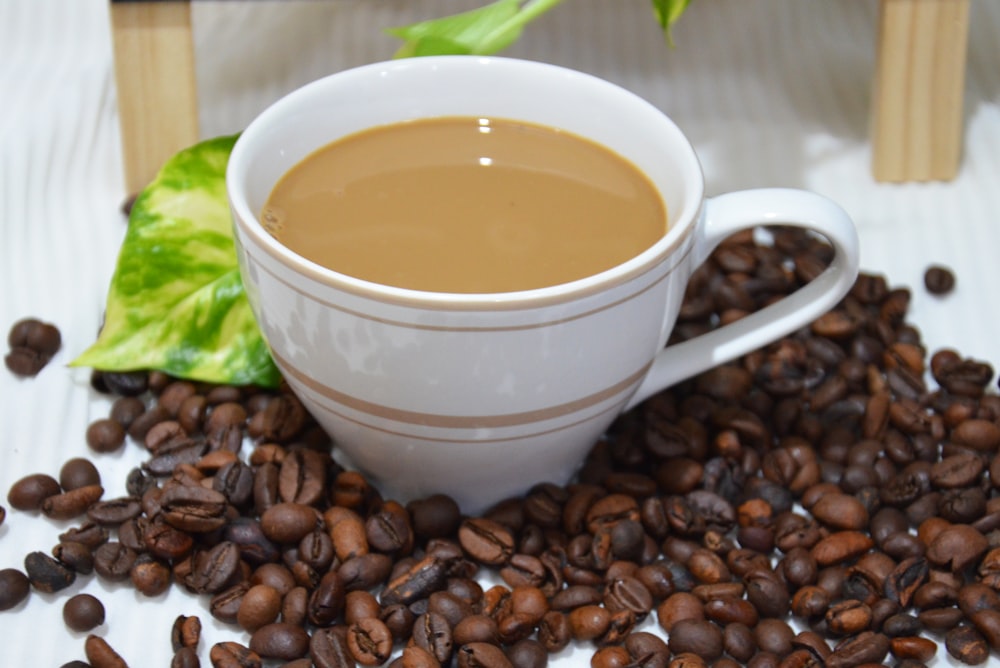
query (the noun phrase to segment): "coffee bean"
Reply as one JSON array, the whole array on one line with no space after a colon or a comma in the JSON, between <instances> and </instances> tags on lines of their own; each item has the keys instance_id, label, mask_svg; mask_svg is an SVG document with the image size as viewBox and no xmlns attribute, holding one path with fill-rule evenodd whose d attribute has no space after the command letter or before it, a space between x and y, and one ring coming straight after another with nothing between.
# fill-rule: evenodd
<instances>
[{"instance_id":1,"label":"coffee bean","mask_svg":"<svg viewBox=\"0 0 1000 668\"><path fill-rule=\"evenodd\" d=\"M933 565L950 569L956 572L961 571L974 564L987 550L989 546L988 542L982 534L970 526L960 524L945 528L928 544L926 556L929 562Z\"/></svg>"},{"instance_id":2,"label":"coffee bean","mask_svg":"<svg viewBox=\"0 0 1000 668\"><path fill-rule=\"evenodd\" d=\"M86 513L89 520L97 524L108 526L119 526L130 520L137 518L142 512L140 500L134 497L120 497L120 498L98 501L91 504L87 509Z\"/></svg>"},{"instance_id":3,"label":"coffee bean","mask_svg":"<svg viewBox=\"0 0 1000 668\"><path fill-rule=\"evenodd\" d=\"M402 573L388 582L380 595L381 604L388 606L399 603L407 605L417 600L428 596L442 587L448 576L449 562L430 555L416 562Z\"/></svg>"},{"instance_id":4,"label":"coffee bean","mask_svg":"<svg viewBox=\"0 0 1000 668\"><path fill-rule=\"evenodd\" d=\"M93 668L128 668L127 662L102 638L95 635L88 635L85 641L84 648L87 659Z\"/></svg>"},{"instance_id":5,"label":"coffee bean","mask_svg":"<svg viewBox=\"0 0 1000 668\"><path fill-rule=\"evenodd\" d=\"M281 609L282 597L275 589L267 585L262 584L251 587L242 597L237 613L237 623L244 629L251 633L262 627L275 621Z\"/></svg>"},{"instance_id":6,"label":"coffee bean","mask_svg":"<svg viewBox=\"0 0 1000 668\"><path fill-rule=\"evenodd\" d=\"M357 665L350 653L347 644L345 626L317 628L311 635L309 646L309 656L316 668L352 668Z\"/></svg>"},{"instance_id":7,"label":"coffee bean","mask_svg":"<svg viewBox=\"0 0 1000 668\"><path fill-rule=\"evenodd\" d=\"M41 552L36 551L27 554L24 559L24 571L33 588L44 593L53 593L69 587L76 580L76 573L53 558ZM8 576L16 586L18 578L14 576ZM16 588L12 600L16 599L19 589Z\"/></svg>"},{"instance_id":8,"label":"coffee bean","mask_svg":"<svg viewBox=\"0 0 1000 668\"><path fill-rule=\"evenodd\" d=\"M0 569L0 611L8 610L15 607L27 598L30 592L31 582L28 576L20 570L13 568Z\"/></svg>"},{"instance_id":9,"label":"coffee bean","mask_svg":"<svg viewBox=\"0 0 1000 668\"><path fill-rule=\"evenodd\" d=\"M343 580L337 571L330 571L323 576L318 585L313 591L310 597L307 610L307 616L312 623L321 626L326 626L331 624L340 616L343 611L346 600L346 591Z\"/></svg>"},{"instance_id":10,"label":"coffee bean","mask_svg":"<svg viewBox=\"0 0 1000 668\"><path fill-rule=\"evenodd\" d=\"M545 647L537 640L529 638L515 643L506 650L507 657L513 668L545 668L548 664L548 653Z\"/></svg>"},{"instance_id":11,"label":"coffee bean","mask_svg":"<svg viewBox=\"0 0 1000 668\"><path fill-rule=\"evenodd\" d=\"M924 284L928 292L935 295L945 295L949 293L954 289L955 283L955 279L954 275L950 269L946 267L938 265L932 265L925 270L923 278Z\"/></svg>"},{"instance_id":12,"label":"coffee bean","mask_svg":"<svg viewBox=\"0 0 1000 668\"><path fill-rule=\"evenodd\" d=\"M102 577L107 580L116 582L128 579L132 567L135 563L138 555L132 550L117 541L110 541L99 546L94 552L94 570Z\"/></svg>"},{"instance_id":13,"label":"coffee bean","mask_svg":"<svg viewBox=\"0 0 1000 668\"><path fill-rule=\"evenodd\" d=\"M412 625L412 643L430 653L441 663L445 664L451 659L453 651L453 636L452 631L445 618L437 613L430 612L418 616Z\"/></svg>"},{"instance_id":14,"label":"coffee bean","mask_svg":"<svg viewBox=\"0 0 1000 668\"><path fill-rule=\"evenodd\" d=\"M493 520L482 518L472 518L464 521L459 528L458 535L462 547L471 558L481 563L494 566L506 563L513 554L514 546L514 540L512 532L504 526Z\"/></svg>"},{"instance_id":15,"label":"coffee bean","mask_svg":"<svg viewBox=\"0 0 1000 668\"><path fill-rule=\"evenodd\" d=\"M282 502L274 505L263 512L260 519L260 524L265 536L276 543L291 544L298 543L308 533L316 527L319 519L315 510L310 506L303 504L291 502Z\"/></svg>"},{"instance_id":16,"label":"coffee bean","mask_svg":"<svg viewBox=\"0 0 1000 668\"><path fill-rule=\"evenodd\" d=\"M124 444L126 432L121 423L110 418L100 418L90 424L86 432L86 441L89 447L96 452L107 453L116 451Z\"/></svg>"},{"instance_id":17,"label":"coffee bean","mask_svg":"<svg viewBox=\"0 0 1000 668\"><path fill-rule=\"evenodd\" d=\"M164 491L159 500L165 522L182 531L197 533L207 532L222 528L226 521L224 516L227 508L227 499L221 492L201 486L181 485L173 485Z\"/></svg>"},{"instance_id":18,"label":"coffee bean","mask_svg":"<svg viewBox=\"0 0 1000 668\"><path fill-rule=\"evenodd\" d=\"M62 614L66 626L77 632L88 632L105 622L105 609L100 600L90 594L82 593L68 598L63 606Z\"/></svg>"},{"instance_id":19,"label":"coffee bean","mask_svg":"<svg viewBox=\"0 0 1000 668\"><path fill-rule=\"evenodd\" d=\"M392 651L393 639L390 629L378 617L369 617L360 620L350 625L347 631L347 643L350 653L362 665L371 666L380 665L387 661Z\"/></svg>"},{"instance_id":20,"label":"coffee bean","mask_svg":"<svg viewBox=\"0 0 1000 668\"><path fill-rule=\"evenodd\" d=\"M198 645L200 641L202 628L200 618L196 616L179 615L175 620L171 630L171 643L172 647L175 652L185 648L190 649L197 649Z\"/></svg>"},{"instance_id":21,"label":"coffee bean","mask_svg":"<svg viewBox=\"0 0 1000 668\"><path fill-rule=\"evenodd\" d=\"M846 639L837 645L834 650L826 659L826 665L830 668L845 668L867 663L880 663L888 653L890 649L890 642L887 636L869 631L864 631Z\"/></svg>"},{"instance_id":22,"label":"coffee bean","mask_svg":"<svg viewBox=\"0 0 1000 668\"><path fill-rule=\"evenodd\" d=\"M40 510L45 500L62 492L59 482L51 476L43 473L29 474L15 482L11 487L7 496L8 504L18 510L27 511Z\"/></svg>"},{"instance_id":23,"label":"coffee bean","mask_svg":"<svg viewBox=\"0 0 1000 668\"><path fill-rule=\"evenodd\" d=\"M258 654L245 646L233 641L224 641L214 644L210 651L210 658L213 668L262 668L262 660Z\"/></svg>"},{"instance_id":24,"label":"coffee bean","mask_svg":"<svg viewBox=\"0 0 1000 668\"><path fill-rule=\"evenodd\" d=\"M460 648L457 652L457 665L461 668L513 668L513 664L500 647L486 643L471 643Z\"/></svg>"},{"instance_id":25,"label":"coffee bean","mask_svg":"<svg viewBox=\"0 0 1000 668\"><path fill-rule=\"evenodd\" d=\"M194 649L187 647L183 647L175 652L171 660L170 668L200 668L200 662L197 653Z\"/></svg>"},{"instance_id":26,"label":"coffee bean","mask_svg":"<svg viewBox=\"0 0 1000 668\"><path fill-rule=\"evenodd\" d=\"M73 519L82 515L95 503L100 499L105 490L100 485L89 485L46 497L41 504L41 511L49 518L59 520L66 520Z\"/></svg>"},{"instance_id":27,"label":"coffee bean","mask_svg":"<svg viewBox=\"0 0 1000 668\"><path fill-rule=\"evenodd\" d=\"M723 651L723 640L722 633L718 626L711 622L706 620L684 619L674 624L670 632L668 644L671 652L675 654L692 653L707 661L712 661L720 657Z\"/></svg>"},{"instance_id":28,"label":"coffee bean","mask_svg":"<svg viewBox=\"0 0 1000 668\"><path fill-rule=\"evenodd\" d=\"M611 614L606 608L596 605L585 605L576 608L569 612L567 618L571 635L575 640L582 641L594 640L604 635L609 629L611 622Z\"/></svg>"},{"instance_id":29,"label":"coffee bean","mask_svg":"<svg viewBox=\"0 0 1000 668\"><path fill-rule=\"evenodd\" d=\"M276 622L259 627L251 634L249 645L250 651L265 659L277 659L285 661L290 661L305 655L309 650L310 638L305 629L299 626L282 622Z\"/></svg>"},{"instance_id":30,"label":"coffee bean","mask_svg":"<svg viewBox=\"0 0 1000 668\"><path fill-rule=\"evenodd\" d=\"M60 469L59 478L59 484L62 489L68 491L82 487L101 484L101 477L95 465L88 459L78 457L67 460Z\"/></svg>"},{"instance_id":31,"label":"coffee bean","mask_svg":"<svg viewBox=\"0 0 1000 668\"><path fill-rule=\"evenodd\" d=\"M967 624L962 624L947 631L944 636L946 651L954 658L967 665L979 665L989 660L990 648L982 634L977 631L975 627Z\"/></svg>"}]
</instances>

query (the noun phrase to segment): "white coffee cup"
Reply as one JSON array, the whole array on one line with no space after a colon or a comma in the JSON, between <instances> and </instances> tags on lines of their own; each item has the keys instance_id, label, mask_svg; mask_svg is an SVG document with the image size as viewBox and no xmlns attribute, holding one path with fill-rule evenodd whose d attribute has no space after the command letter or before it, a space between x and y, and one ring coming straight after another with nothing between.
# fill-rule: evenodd
<instances>
[{"instance_id":1,"label":"white coffee cup","mask_svg":"<svg viewBox=\"0 0 1000 668\"><path fill-rule=\"evenodd\" d=\"M275 360L290 386L333 438L340 455L371 478L386 496L404 501L437 493L451 494L467 512L476 512L543 481L566 483L616 416L670 385L767 344L803 326L834 306L852 286L858 271L858 242L853 222L839 206L817 194L791 189L753 189L705 199L702 170L692 147L678 127L658 109L631 92L590 75L542 63L495 57L443 56L377 63L333 74L294 91L265 110L244 130L231 155L226 175L242 276L256 317ZM408 119L442 116L477 116L514 119L562 128L595 141L628 158L650 178L663 198L670 219L667 233L648 250L609 270L562 285L502 294L431 293L375 284L319 266L290 251L264 230L258 217L276 181L311 152L347 134ZM804 288L756 313L682 344L666 347L691 273L725 237L743 229L779 224L807 228L827 238L836 252L828 268Z\"/></svg>"}]
</instances>

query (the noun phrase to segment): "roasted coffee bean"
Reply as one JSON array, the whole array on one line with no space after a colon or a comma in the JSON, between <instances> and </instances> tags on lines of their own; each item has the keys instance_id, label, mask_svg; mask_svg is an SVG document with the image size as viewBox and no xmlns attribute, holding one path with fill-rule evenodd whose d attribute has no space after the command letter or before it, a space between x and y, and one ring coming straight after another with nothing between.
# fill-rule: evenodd
<instances>
[{"instance_id":1,"label":"roasted coffee bean","mask_svg":"<svg viewBox=\"0 0 1000 668\"><path fill-rule=\"evenodd\" d=\"M392 559L387 555L376 553L368 553L348 559L341 564L338 571L348 591L359 590L368 590L384 583L389 576L392 566ZM444 568L440 573L444 575ZM396 583L398 587L402 583Z\"/></svg>"},{"instance_id":2,"label":"roasted coffee bean","mask_svg":"<svg viewBox=\"0 0 1000 668\"><path fill-rule=\"evenodd\" d=\"M759 617L756 609L745 599L732 596L723 596L706 601L704 608L704 613L706 617L722 626L732 623L742 623L752 628L757 624Z\"/></svg>"},{"instance_id":3,"label":"roasted coffee bean","mask_svg":"<svg viewBox=\"0 0 1000 668\"><path fill-rule=\"evenodd\" d=\"M184 437L180 437L158 445L154 456L142 465L144 470L155 476L167 476L171 474L179 467L183 465L189 465L193 466L203 457L207 450L207 445L203 440Z\"/></svg>"},{"instance_id":4,"label":"roasted coffee bean","mask_svg":"<svg viewBox=\"0 0 1000 668\"><path fill-rule=\"evenodd\" d=\"M143 528L142 541L143 548L157 558L173 561L179 560L189 555L194 546L194 539L192 535L168 525L160 519L149 523ZM125 535L119 528L119 538L123 545L133 550L138 551L135 547L126 544Z\"/></svg>"},{"instance_id":5,"label":"roasted coffee bean","mask_svg":"<svg viewBox=\"0 0 1000 668\"><path fill-rule=\"evenodd\" d=\"M453 652L453 639L452 630L444 617L436 613L430 612L418 616L413 624L411 634L411 643L425 650L436 658L440 663L445 664L451 659Z\"/></svg>"},{"instance_id":6,"label":"roasted coffee bean","mask_svg":"<svg viewBox=\"0 0 1000 668\"><path fill-rule=\"evenodd\" d=\"M722 633L718 626L711 622L706 620L684 619L674 624L670 632L668 643L670 650L673 654L692 653L707 661L712 661L720 657L723 652L723 640Z\"/></svg>"},{"instance_id":7,"label":"roasted coffee bean","mask_svg":"<svg viewBox=\"0 0 1000 668\"><path fill-rule=\"evenodd\" d=\"M310 595L308 588L301 586L295 586L284 595L282 599L280 615L281 621L299 625L303 625L307 622L309 595Z\"/></svg>"},{"instance_id":8,"label":"roasted coffee bean","mask_svg":"<svg viewBox=\"0 0 1000 668\"><path fill-rule=\"evenodd\" d=\"M209 532L223 527L226 521L225 514L227 506L227 498L220 492L206 487L179 484L165 489L159 500L165 522L180 530L195 533Z\"/></svg>"},{"instance_id":9,"label":"roasted coffee bean","mask_svg":"<svg viewBox=\"0 0 1000 668\"><path fill-rule=\"evenodd\" d=\"M175 652L171 660L170 668L200 668L200 660L197 653L194 649L187 647L183 647Z\"/></svg>"},{"instance_id":10,"label":"roasted coffee bean","mask_svg":"<svg viewBox=\"0 0 1000 668\"><path fill-rule=\"evenodd\" d=\"M106 580L117 582L127 580L138 555L132 550L117 541L109 541L96 548L94 552L94 569L96 573Z\"/></svg>"},{"instance_id":11,"label":"roasted coffee bean","mask_svg":"<svg viewBox=\"0 0 1000 668\"><path fill-rule=\"evenodd\" d=\"M220 592L227 587L240 568L240 555L238 546L228 541L221 541L207 550L194 553L191 558L191 570L183 580L184 585L196 593L207 593L214 594Z\"/></svg>"},{"instance_id":12,"label":"roasted coffee bean","mask_svg":"<svg viewBox=\"0 0 1000 668\"><path fill-rule=\"evenodd\" d=\"M350 625L347 630L347 644L352 656L360 663L367 666L381 665L387 661L392 651L393 639L390 629L378 617L369 617L360 620Z\"/></svg>"},{"instance_id":13,"label":"roasted coffee bean","mask_svg":"<svg viewBox=\"0 0 1000 668\"><path fill-rule=\"evenodd\" d=\"M86 441L89 447L96 452L107 453L116 451L125 443L126 429L117 421L110 418L101 418L91 423L86 432Z\"/></svg>"},{"instance_id":14,"label":"roasted coffee bean","mask_svg":"<svg viewBox=\"0 0 1000 668\"><path fill-rule=\"evenodd\" d=\"M429 555L414 563L398 576L388 582L380 595L380 600L382 604L387 606L399 603L407 605L419 599L427 597L433 592L441 589L447 579L449 567L449 563L432 555Z\"/></svg>"},{"instance_id":15,"label":"roasted coffee bean","mask_svg":"<svg viewBox=\"0 0 1000 668\"><path fill-rule=\"evenodd\" d=\"M439 494L410 502L407 506L411 518L413 530L416 536L425 539L445 537L454 534L458 527L461 520L461 512L456 502L448 496Z\"/></svg>"},{"instance_id":16,"label":"roasted coffee bean","mask_svg":"<svg viewBox=\"0 0 1000 668\"><path fill-rule=\"evenodd\" d=\"M329 571L321 579L318 585L313 591L310 597L307 610L308 619L317 626L327 626L333 623L342 613L346 602L346 590L343 580L337 571Z\"/></svg>"},{"instance_id":17,"label":"roasted coffee bean","mask_svg":"<svg viewBox=\"0 0 1000 668\"><path fill-rule=\"evenodd\" d=\"M584 605L571 610L567 615L570 633L575 640L582 641L592 641L604 635L609 629L611 622L611 614L606 608L596 605Z\"/></svg>"},{"instance_id":18,"label":"roasted coffee bean","mask_svg":"<svg viewBox=\"0 0 1000 668\"><path fill-rule=\"evenodd\" d=\"M488 642L494 644L500 644L499 632L496 620L487 615L479 614L474 614L461 619L453 628L453 642L459 646L473 642Z\"/></svg>"},{"instance_id":19,"label":"roasted coffee bean","mask_svg":"<svg viewBox=\"0 0 1000 668\"><path fill-rule=\"evenodd\" d=\"M200 641L202 628L200 618L196 616L179 615L174 622L171 631L171 641L172 649L176 652L183 648L196 649Z\"/></svg>"},{"instance_id":20,"label":"roasted coffee bean","mask_svg":"<svg viewBox=\"0 0 1000 668\"><path fill-rule=\"evenodd\" d=\"M250 466L237 459L221 467L213 477L212 488L224 495L229 504L241 508L248 506L253 499L254 481L254 474Z\"/></svg>"},{"instance_id":21,"label":"roasted coffee bean","mask_svg":"<svg viewBox=\"0 0 1000 668\"><path fill-rule=\"evenodd\" d=\"M242 628L251 633L264 626L276 621L281 610L282 600L282 595L269 585L259 584L249 588L241 599L237 613L237 622Z\"/></svg>"},{"instance_id":22,"label":"roasted coffee bean","mask_svg":"<svg viewBox=\"0 0 1000 668\"><path fill-rule=\"evenodd\" d=\"M28 475L20 479L13 484L8 492L7 499L10 506L18 510L27 511L41 510L43 503L47 498L60 494L62 490L58 481L48 474L38 473Z\"/></svg>"},{"instance_id":23,"label":"roasted coffee bean","mask_svg":"<svg viewBox=\"0 0 1000 668\"><path fill-rule=\"evenodd\" d=\"M209 655L213 668L262 668L263 664L260 655L245 646L233 641L223 641L212 646Z\"/></svg>"},{"instance_id":24,"label":"roasted coffee bean","mask_svg":"<svg viewBox=\"0 0 1000 668\"><path fill-rule=\"evenodd\" d=\"M985 609L975 611L969 616L969 620L984 638L993 650L1000 650L1000 610L994 609Z\"/></svg>"},{"instance_id":25,"label":"roasted coffee bean","mask_svg":"<svg viewBox=\"0 0 1000 668\"><path fill-rule=\"evenodd\" d=\"M959 572L976 563L981 556L988 550L989 544L986 538L977 530L967 525L960 524L946 527L932 539L928 544L926 556L928 561L933 565Z\"/></svg>"},{"instance_id":26,"label":"roasted coffee bean","mask_svg":"<svg viewBox=\"0 0 1000 668\"><path fill-rule=\"evenodd\" d=\"M289 451L279 467L278 487L279 495L282 501L310 505L318 503L324 496L326 492L326 462L320 452L301 448L294 448Z\"/></svg>"},{"instance_id":27,"label":"roasted coffee bean","mask_svg":"<svg viewBox=\"0 0 1000 668\"><path fill-rule=\"evenodd\" d=\"M94 635L88 635L84 644L85 653L87 660L93 668L128 668L128 665L122 657L101 637Z\"/></svg>"},{"instance_id":28,"label":"roasted coffee bean","mask_svg":"<svg viewBox=\"0 0 1000 668\"><path fill-rule=\"evenodd\" d=\"M77 527L71 528L59 535L60 542L76 542L82 544L91 549L95 549L102 544L108 541L110 535L108 529L89 522Z\"/></svg>"},{"instance_id":29,"label":"roasted coffee bean","mask_svg":"<svg viewBox=\"0 0 1000 668\"><path fill-rule=\"evenodd\" d=\"M0 611L8 610L17 606L28 597L32 584L28 576L20 570L13 568L0 569Z\"/></svg>"},{"instance_id":30,"label":"roasted coffee bean","mask_svg":"<svg viewBox=\"0 0 1000 668\"><path fill-rule=\"evenodd\" d=\"M309 643L309 655L315 668L354 668L356 663L347 645L346 632L344 626L320 628L313 631Z\"/></svg>"},{"instance_id":31,"label":"roasted coffee bean","mask_svg":"<svg viewBox=\"0 0 1000 668\"><path fill-rule=\"evenodd\" d=\"M382 609L376 597L368 591L362 590L356 590L347 592L345 597L344 622L348 625L365 618L379 618L381 614Z\"/></svg>"},{"instance_id":32,"label":"roasted coffee bean","mask_svg":"<svg viewBox=\"0 0 1000 668\"><path fill-rule=\"evenodd\" d=\"M68 598L63 605L62 615L66 626L75 631L82 632L88 632L105 622L105 609L100 600L90 594L82 593Z\"/></svg>"},{"instance_id":33,"label":"roasted coffee bean","mask_svg":"<svg viewBox=\"0 0 1000 668\"><path fill-rule=\"evenodd\" d=\"M209 604L209 610L211 615L215 618L223 622L231 624L237 624L237 617L242 598L249 589L251 585L247 582L243 581L229 587L217 593L211 597Z\"/></svg>"},{"instance_id":34,"label":"roasted coffee bean","mask_svg":"<svg viewBox=\"0 0 1000 668\"><path fill-rule=\"evenodd\" d=\"M539 641L532 638L528 638L515 643L506 650L507 657L512 665L512 668L545 668L548 664L548 653L545 647Z\"/></svg>"},{"instance_id":35,"label":"roasted coffee bean","mask_svg":"<svg viewBox=\"0 0 1000 668\"><path fill-rule=\"evenodd\" d=\"M790 603L790 598L787 587L773 571L759 569L750 572L743 578L746 588L746 597L754 606L762 617L783 617L788 611Z\"/></svg>"},{"instance_id":36,"label":"roasted coffee bean","mask_svg":"<svg viewBox=\"0 0 1000 668\"><path fill-rule=\"evenodd\" d=\"M493 520L482 518L470 518L461 523L458 532L458 537L463 549L471 558L481 563L495 566L504 564L512 557L514 549L514 538L512 533L508 528Z\"/></svg>"},{"instance_id":37,"label":"roasted coffee bean","mask_svg":"<svg viewBox=\"0 0 1000 668\"><path fill-rule=\"evenodd\" d=\"M305 629L296 625L280 622L263 625L251 634L249 645L249 650L264 659L277 659L285 661L290 661L306 655L309 651L310 637Z\"/></svg>"},{"instance_id":38,"label":"roasted coffee bean","mask_svg":"<svg viewBox=\"0 0 1000 668\"><path fill-rule=\"evenodd\" d=\"M414 537L408 513L404 507L395 501L387 501L367 518L365 526L367 541L371 549L381 552L390 553L408 554L413 549Z\"/></svg>"},{"instance_id":39,"label":"roasted coffee bean","mask_svg":"<svg viewBox=\"0 0 1000 668\"><path fill-rule=\"evenodd\" d=\"M946 631L944 636L945 646L949 655L967 665L979 665L984 663L989 659L990 648L982 634L977 631L975 627L967 624L962 624Z\"/></svg>"},{"instance_id":40,"label":"roasted coffee bean","mask_svg":"<svg viewBox=\"0 0 1000 668\"><path fill-rule=\"evenodd\" d=\"M825 619L828 629L833 633L839 636L856 634L869 628L872 620L872 612L870 606L860 601L850 599L832 604L825 613Z\"/></svg>"},{"instance_id":41,"label":"roasted coffee bean","mask_svg":"<svg viewBox=\"0 0 1000 668\"><path fill-rule=\"evenodd\" d=\"M935 656L937 649L937 644L932 640L920 637L897 637L890 640L890 650L893 656L901 660L909 659L924 662L928 662Z\"/></svg>"},{"instance_id":42,"label":"roasted coffee bean","mask_svg":"<svg viewBox=\"0 0 1000 668\"><path fill-rule=\"evenodd\" d=\"M310 506L291 502L281 502L270 507L261 514L260 524L265 536L270 540L280 544L296 544L307 534L318 526L319 518L316 511Z\"/></svg>"},{"instance_id":43,"label":"roasted coffee bean","mask_svg":"<svg viewBox=\"0 0 1000 668\"><path fill-rule=\"evenodd\" d=\"M955 283L955 276L949 268L938 265L931 265L925 271L923 277L924 285L928 292L934 295L945 295L949 293L954 289Z\"/></svg>"},{"instance_id":44,"label":"roasted coffee bean","mask_svg":"<svg viewBox=\"0 0 1000 668\"><path fill-rule=\"evenodd\" d=\"M139 593L149 597L155 597L165 592L171 583L172 575L170 567L150 554L139 554L130 571L129 576L133 586Z\"/></svg>"},{"instance_id":45,"label":"roasted coffee bean","mask_svg":"<svg viewBox=\"0 0 1000 668\"><path fill-rule=\"evenodd\" d=\"M462 668L513 668L513 664L500 647L486 643L471 643L462 647L456 652L457 658L457 667Z\"/></svg>"},{"instance_id":46,"label":"roasted coffee bean","mask_svg":"<svg viewBox=\"0 0 1000 668\"><path fill-rule=\"evenodd\" d=\"M270 399L262 410L252 415L247 426L247 431L252 438L281 443L287 443L298 435L305 423L306 413L298 399L291 395L284 394Z\"/></svg>"},{"instance_id":47,"label":"roasted coffee bean","mask_svg":"<svg viewBox=\"0 0 1000 668\"><path fill-rule=\"evenodd\" d=\"M62 489L68 491L82 487L101 484L101 477L95 465L88 459L78 457L67 460L60 469L59 476L59 484Z\"/></svg>"},{"instance_id":48,"label":"roasted coffee bean","mask_svg":"<svg viewBox=\"0 0 1000 668\"><path fill-rule=\"evenodd\" d=\"M78 574L87 575L93 571L93 553L91 549L82 543L69 541L61 542L53 547L52 554L57 560Z\"/></svg>"},{"instance_id":49,"label":"roasted coffee bean","mask_svg":"<svg viewBox=\"0 0 1000 668\"><path fill-rule=\"evenodd\" d=\"M868 663L880 663L888 653L890 649L890 642L887 636L869 631L864 631L846 639L837 645L834 650L826 659L826 665L830 668L846 668Z\"/></svg>"},{"instance_id":50,"label":"roasted coffee bean","mask_svg":"<svg viewBox=\"0 0 1000 668\"><path fill-rule=\"evenodd\" d=\"M49 518L60 520L67 520L76 518L82 515L95 503L100 499L104 491L100 485L90 485L46 497L41 504L41 511Z\"/></svg>"},{"instance_id":51,"label":"roasted coffee bean","mask_svg":"<svg viewBox=\"0 0 1000 668\"><path fill-rule=\"evenodd\" d=\"M110 499L95 502L86 509L87 518L94 523L107 526L118 526L139 516L142 512L140 500L134 497L122 497L114 499Z\"/></svg>"},{"instance_id":52,"label":"roasted coffee bean","mask_svg":"<svg viewBox=\"0 0 1000 668\"><path fill-rule=\"evenodd\" d=\"M76 578L76 573L55 559L42 552L35 551L27 554L24 559L24 571L32 587L40 592L51 593L59 591L73 584ZM16 586L18 580L17 576L8 576ZM15 589L15 594L20 590Z\"/></svg>"}]
</instances>

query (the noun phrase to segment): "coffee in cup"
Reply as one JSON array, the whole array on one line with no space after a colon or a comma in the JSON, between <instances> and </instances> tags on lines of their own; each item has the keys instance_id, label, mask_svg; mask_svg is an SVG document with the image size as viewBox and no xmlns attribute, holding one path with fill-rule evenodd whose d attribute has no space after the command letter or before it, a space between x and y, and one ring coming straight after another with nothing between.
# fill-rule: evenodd
<instances>
[{"instance_id":1,"label":"coffee in cup","mask_svg":"<svg viewBox=\"0 0 1000 668\"><path fill-rule=\"evenodd\" d=\"M842 208L818 194L788 189L749 190L705 198L701 165L683 132L656 107L623 88L584 73L542 63L495 57L443 56L377 63L334 74L295 91L265 110L244 130L229 159L227 181L241 273L255 315L275 360L293 390L333 438L338 455L370 476L386 495L404 501L440 492L453 496L470 514L546 480L561 484L570 479L590 449L617 416L659 390L767 344L807 324L835 305L851 287L858 272L857 234ZM337 262L317 262L274 238L264 217L274 187L323 147L400 125L433 125L457 118L499 121L554 130L603 148L632 165L653 187L666 215L652 243L644 241L610 267L592 266L581 273L517 286L473 287L454 277L434 286L353 275ZM691 274L725 237L763 225L788 225L809 229L829 239L835 253L828 267L805 287L757 312L689 341L667 346ZM428 264L460 264L467 252L450 247ZM571 226L575 215L551 215L569 223L560 238L587 236ZM450 187L436 199L443 205L463 192ZM358 224L378 223L361 213Z\"/></svg>"}]
</instances>

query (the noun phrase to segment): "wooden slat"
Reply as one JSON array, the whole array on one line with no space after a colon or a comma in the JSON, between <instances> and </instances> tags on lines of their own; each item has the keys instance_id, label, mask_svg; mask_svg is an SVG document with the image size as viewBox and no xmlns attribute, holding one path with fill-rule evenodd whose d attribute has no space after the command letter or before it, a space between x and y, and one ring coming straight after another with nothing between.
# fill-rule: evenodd
<instances>
[{"instance_id":1,"label":"wooden slat","mask_svg":"<svg viewBox=\"0 0 1000 668\"><path fill-rule=\"evenodd\" d=\"M115 2L110 5L116 81L121 128L125 183L128 194L137 193L151 181L166 160L179 150L196 142L199 136L196 82L190 6L189 2L166 1L162 2Z\"/></svg>"},{"instance_id":2,"label":"wooden slat","mask_svg":"<svg viewBox=\"0 0 1000 668\"><path fill-rule=\"evenodd\" d=\"M876 180L893 182L910 181L949 180L956 176L960 162L963 137L963 98L969 22L969 0L881 0L878 32L877 56L872 105L872 171Z\"/></svg>"}]
</instances>

